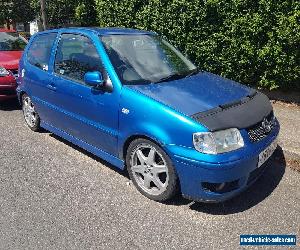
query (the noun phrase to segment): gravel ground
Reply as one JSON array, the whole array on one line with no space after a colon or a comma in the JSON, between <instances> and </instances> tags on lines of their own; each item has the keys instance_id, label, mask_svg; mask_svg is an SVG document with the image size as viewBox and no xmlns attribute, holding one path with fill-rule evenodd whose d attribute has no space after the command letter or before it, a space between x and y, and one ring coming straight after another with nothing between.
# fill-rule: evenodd
<instances>
[{"instance_id":1,"label":"gravel ground","mask_svg":"<svg viewBox=\"0 0 300 250\"><path fill-rule=\"evenodd\" d=\"M25 127L20 110L14 102L10 102L0 107L0 249L197 249L239 249L239 234L296 234L300 237L300 191L300 174L286 167L284 162L274 161L260 179L248 190L234 199L221 204L204 204L191 202L179 197L169 204L163 204L151 201L139 194L131 184L125 174L115 170L113 167L88 153L47 132L35 133ZM278 157L283 157L282 152L278 150Z\"/></svg>"}]
</instances>

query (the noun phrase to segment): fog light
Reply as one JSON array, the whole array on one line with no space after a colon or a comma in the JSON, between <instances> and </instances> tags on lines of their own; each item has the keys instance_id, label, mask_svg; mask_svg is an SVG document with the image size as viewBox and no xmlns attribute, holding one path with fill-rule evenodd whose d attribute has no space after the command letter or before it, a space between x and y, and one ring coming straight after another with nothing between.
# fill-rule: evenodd
<instances>
[{"instance_id":1,"label":"fog light","mask_svg":"<svg viewBox=\"0 0 300 250\"><path fill-rule=\"evenodd\" d=\"M232 191L238 188L239 186L238 181L239 183L239 180L235 180L230 182L217 183L203 182L201 183L202 187L205 191L207 191L215 193L224 193Z\"/></svg>"}]
</instances>

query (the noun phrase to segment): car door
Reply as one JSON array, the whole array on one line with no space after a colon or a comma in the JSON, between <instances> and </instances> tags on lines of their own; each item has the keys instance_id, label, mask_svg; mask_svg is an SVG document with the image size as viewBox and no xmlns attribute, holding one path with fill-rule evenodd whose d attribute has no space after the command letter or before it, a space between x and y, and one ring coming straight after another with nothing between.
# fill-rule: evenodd
<instances>
[{"instance_id":1,"label":"car door","mask_svg":"<svg viewBox=\"0 0 300 250\"><path fill-rule=\"evenodd\" d=\"M112 84L106 73L95 45L89 37L81 34L62 33L57 48L54 63L54 69L53 79L51 84L53 88L52 92L55 97L53 104L54 108L60 112L59 118L52 125L62 130L70 135L110 154L117 156L118 121L119 95L116 91L106 91L103 89L97 89L87 85L84 81L84 76L86 72L100 71L104 77L106 85Z\"/></svg>"},{"instance_id":2,"label":"car door","mask_svg":"<svg viewBox=\"0 0 300 250\"><path fill-rule=\"evenodd\" d=\"M50 59L53 52L54 46L57 36L58 32L52 32L50 33L43 33L35 36L30 44L25 56L26 60L24 62L24 76L23 78L26 85L25 89L26 93L30 95L33 101L42 121L47 123L51 123L58 118L58 112L54 109L52 109L50 103L52 103L55 96L52 95L52 91L48 90L53 79L53 76L51 70Z\"/></svg>"}]
</instances>

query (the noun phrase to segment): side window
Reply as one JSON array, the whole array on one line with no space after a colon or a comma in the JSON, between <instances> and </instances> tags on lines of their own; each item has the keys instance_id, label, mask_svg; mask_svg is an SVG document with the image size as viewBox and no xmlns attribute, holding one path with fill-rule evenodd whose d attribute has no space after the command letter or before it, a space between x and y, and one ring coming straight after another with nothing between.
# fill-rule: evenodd
<instances>
[{"instance_id":1,"label":"side window","mask_svg":"<svg viewBox=\"0 0 300 250\"><path fill-rule=\"evenodd\" d=\"M29 63L37 67L46 71L48 70L49 61L51 54L51 50L54 42L56 38L57 33L47 33L49 34L45 34L37 35L31 44L29 49L27 53L27 56Z\"/></svg>"},{"instance_id":2,"label":"side window","mask_svg":"<svg viewBox=\"0 0 300 250\"><path fill-rule=\"evenodd\" d=\"M85 73L92 71L99 71L103 73L103 67L99 56L95 47L90 39L86 37L81 35L71 34L62 34L57 50L56 54L55 63L55 67L54 69L56 74L69 78L76 81L83 82Z\"/></svg>"}]
</instances>

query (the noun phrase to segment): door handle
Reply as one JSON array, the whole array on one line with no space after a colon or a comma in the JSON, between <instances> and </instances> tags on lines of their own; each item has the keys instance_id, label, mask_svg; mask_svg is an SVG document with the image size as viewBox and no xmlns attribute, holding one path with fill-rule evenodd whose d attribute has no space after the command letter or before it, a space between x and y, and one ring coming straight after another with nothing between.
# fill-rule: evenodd
<instances>
[{"instance_id":1,"label":"door handle","mask_svg":"<svg viewBox=\"0 0 300 250\"><path fill-rule=\"evenodd\" d=\"M53 91L57 91L55 90L57 89L55 85L52 84L48 84L46 87L51 90Z\"/></svg>"}]
</instances>

